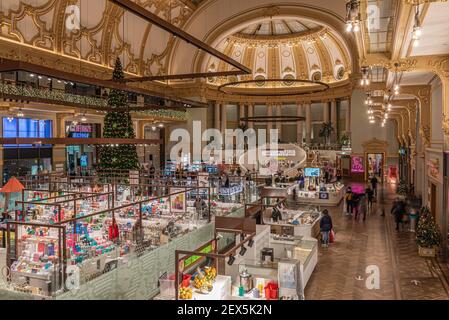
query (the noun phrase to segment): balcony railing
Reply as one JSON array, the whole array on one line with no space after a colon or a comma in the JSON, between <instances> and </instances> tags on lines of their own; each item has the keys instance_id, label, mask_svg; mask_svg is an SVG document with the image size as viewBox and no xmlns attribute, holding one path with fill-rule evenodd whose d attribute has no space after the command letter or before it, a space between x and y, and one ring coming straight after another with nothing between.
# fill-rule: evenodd
<instances>
[{"instance_id":1,"label":"balcony railing","mask_svg":"<svg viewBox=\"0 0 449 320\"><path fill-rule=\"evenodd\" d=\"M0 82L0 93L2 97L17 100L29 100L37 102L45 102L63 105L68 105L80 108L100 110L107 108L107 99L102 97L89 96L85 96L69 93L58 89L36 88L29 86ZM161 119L183 121L187 120L186 112L178 110L168 109L159 109L155 108L142 111L136 111L138 114L147 116L156 117ZM131 110L138 107L143 108L143 104L130 103L129 106Z\"/></svg>"}]
</instances>

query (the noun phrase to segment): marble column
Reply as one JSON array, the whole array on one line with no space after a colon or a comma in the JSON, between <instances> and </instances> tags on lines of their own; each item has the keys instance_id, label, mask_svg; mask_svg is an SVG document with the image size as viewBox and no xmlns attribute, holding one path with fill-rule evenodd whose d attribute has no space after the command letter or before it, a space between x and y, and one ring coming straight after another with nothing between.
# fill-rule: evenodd
<instances>
[{"instance_id":1,"label":"marble column","mask_svg":"<svg viewBox=\"0 0 449 320\"><path fill-rule=\"evenodd\" d=\"M226 103L222 103L220 107L221 107L220 111L221 115L221 130L223 134L223 136L227 127L227 105Z\"/></svg>"},{"instance_id":2,"label":"marble column","mask_svg":"<svg viewBox=\"0 0 449 320\"><path fill-rule=\"evenodd\" d=\"M253 117L254 115L254 103L249 103L248 106L248 117ZM248 123L248 128L254 128L254 122L250 121Z\"/></svg>"},{"instance_id":3,"label":"marble column","mask_svg":"<svg viewBox=\"0 0 449 320\"><path fill-rule=\"evenodd\" d=\"M270 131L272 128L272 123L273 122L269 121L267 123L267 138L269 143L271 140L271 136ZM267 115L268 117L272 117L273 115L273 106L270 102L268 105L267 103Z\"/></svg>"},{"instance_id":4,"label":"marble column","mask_svg":"<svg viewBox=\"0 0 449 320\"><path fill-rule=\"evenodd\" d=\"M298 121L297 124L297 142L301 144L303 140L303 132L304 122L302 121ZM303 107L303 105L299 103L297 103L297 116L300 117L304 116Z\"/></svg>"},{"instance_id":5,"label":"marble column","mask_svg":"<svg viewBox=\"0 0 449 320\"><path fill-rule=\"evenodd\" d=\"M334 130L331 135L331 142L336 142L338 139L338 121L337 106L337 102L335 99L331 101L331 120L332 126Z\"/></svg>"},{"instance_id":6,"label":"marble column","mask_svg":"<svg viewBox=\"0 0 449 320\"><path fill-rule=\"evenodd\" d=\"M220 117L220 103L218 102L216 102L214 108L214 128L220 130L221 130Z\"/></svg>"},{"instance_id":7,"label":"marble column","mask_svg":"<svg viewBox=\"0 0 449 320\"><path fill-rule=\"evenodd\" d=\"M281 141L282 139L282 123L279 118L276 123L276 128L278 131L278 137ZM275 115L278 117L282 116L282 104L277 104L276 106L275 104L276 111Z\"/></svg>"},{"instance_id":8,"label":"marble column","mask_svg":"<svg viewBox=\"0 0 449 320\"><path fill-rule=\"evenodd\" d=\"M241 102L239 105L239 118L238 123L239 125L243 123L246 123L246 121L241 120L241 118L245 118L245 113L246 115L245 108L245 103Z\"/></svg>"},{"instance_id":9,"label":"marble column","mask_svg":"<svg viewBox=\"0 0 449 320\"><path fill-rule=\"evenodd\" d=\"M328 123L330 121L329 116L329 101L325 101L324 103L323 101L323 121L324 123Z\"/></svg>"},{"instance_id":10,"label":"marble column","mask_svg":"<svg viewBox=\"0 0 449 320\"><path fill-rule=\"evenodd\" d=\"M312 125L311 112L311 103L309 102L305 104L306 122L306 143L310 144L311 142Z\"/></svg>"},{"instance_id":11,"label":"marble column","mask_svg":"<svg viewBox=\"0 0 449 320\"><path fill-rule=\"evenodd\" d=\"M351 130L351 99L349 96L347 103L346 113L345 118L346 125L344 126L346 127L345 130L348 135L350 134Z\"/></svg>"}]
</instances>

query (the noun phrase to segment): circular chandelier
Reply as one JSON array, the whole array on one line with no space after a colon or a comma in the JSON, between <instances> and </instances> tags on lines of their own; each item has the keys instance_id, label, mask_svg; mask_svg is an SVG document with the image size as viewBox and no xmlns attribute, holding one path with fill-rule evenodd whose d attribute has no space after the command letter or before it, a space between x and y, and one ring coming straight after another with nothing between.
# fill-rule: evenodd
<instances>
[{"instance_id":1,"label":"circular chandelier","mask_svg":"<svg viewBox=\"0 0 449 320\"><path fill-rule=\"evenodd\" d=\"M308 90L309 91L287 92L245 92L240 93L227 90L227 88L237 86L243 84L254 84L260 87L266 83L285 83L286 79L254 79L252 80L232 81L219 86L218 89L219 92L232 95L232 94L250 96L291 96L306 95L323 92L329 89L329 85L324 82L304 79L288 79L288 83L304 83L316 85L320 85L320 88Z\"/></svg>"},{"instance_id":2,"label":"circular chandelier","mask_svg":"<svg viewBox=\"0 0 449 320\"><path fill-rule=\"evenodd\" d=\"M244 117L240 118L240 122L241 121L256 123L277 122L298 122L305 121L306 118L301 116L250 116L248 117Z\"/></svg>"}]
</instances>

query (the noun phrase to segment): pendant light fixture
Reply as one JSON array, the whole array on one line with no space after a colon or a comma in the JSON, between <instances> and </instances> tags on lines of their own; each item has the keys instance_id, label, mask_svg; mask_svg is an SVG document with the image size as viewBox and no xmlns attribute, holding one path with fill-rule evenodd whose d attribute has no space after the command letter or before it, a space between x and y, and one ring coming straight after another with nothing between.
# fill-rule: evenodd
<instances>
[{"instance_id":1,"label":"pendant light fixture","mask_svg":"<svg viewBox=\"0 0 449 320\"><path fill-rule=\"evenodd\" d=\"M349 32L359 32L360 30L360 23L361 19L360 10L360 1L356 0L349 0L346 4L346 31Z\"/></svg>"},{"instance_id":2,"label":"pendant light fixture","mask_svg":"<svg viewBox=\"0 0 449 320\"><path fill-rule=\"evenodd\" d=\"M368 66L363 66L361 69L361 75L362 77L360 83L362 87L370 85L370 80L371 68Z\"/></svg>"},{"instance_id":3,"label":"pendant light fixture","mask_svg":"<svg viewBox=\"0 0 449 320\"><path fill-rule=\"evenodd\" d=\"M420 4L416 5L414 23L412 35L413 46L415 47L419 46L419 42L422 35L422 30L420 20L420 12L419 5Z\"/></svg>"}]
</instances>

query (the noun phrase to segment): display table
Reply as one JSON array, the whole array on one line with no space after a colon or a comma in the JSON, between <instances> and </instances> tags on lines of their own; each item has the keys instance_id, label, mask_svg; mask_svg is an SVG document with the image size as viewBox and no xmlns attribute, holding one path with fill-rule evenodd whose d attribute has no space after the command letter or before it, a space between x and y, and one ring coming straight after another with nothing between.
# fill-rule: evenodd
<instances>
[{"instance_id":1,"label":"display table","mask_svg":"<svg viewBox=\"0 0 449 320\"><path fill-rule=\"evenodd\" d=\"M297 189L297 201L301 203L326 206L337 206L342 200L344 196L345 192L344 184L337 184L339 185L326 186L326 191L311 191L301 190Z\"/></svg>"},{"instance_id":2,"label":"display table","mask_svg":"<svg viewBox=\"0 0 449 320\"><path fill-rule=\"evenodd\" d=\"M271 226L271 232L277 234L281 235L286 234L297 237L301 236L317 238L320 232L319 223L321 216L319 212L312 211L308 211L294 210L285 209L281 211L283 220L275 222L270 218L264 216L264 224Z\"/></svg>"},{"instance_id":3,"label":"display table","mask_svg":"<svg viewBox=\"0 0 449 320\"><path fill-rule=\"evenodd\" d=\"M213 288L211 292L204 294L200 293L197 289L193 288L192 295L192 300L225 300L229 296L231 292L231 288L232 280L230 276L217 275L217 276L213 285Z\"/></svg>"}]
</instances>

